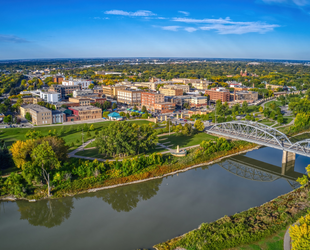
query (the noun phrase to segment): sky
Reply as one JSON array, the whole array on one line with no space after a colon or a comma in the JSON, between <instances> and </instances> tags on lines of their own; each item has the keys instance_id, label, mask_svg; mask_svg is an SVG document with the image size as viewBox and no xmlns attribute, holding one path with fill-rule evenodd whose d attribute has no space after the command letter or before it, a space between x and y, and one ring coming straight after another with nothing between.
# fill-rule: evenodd
<instances>
[{"instance_id":1,"label":"sky","mask_svg":"<svg viewBox=\"0 0 310 250\"><path fill-rule=\"evenodd\" d=\"M149 0L145 1L129 0L86 0L55 0L51 1L17 0L1 0L0 17L0 60L9 59L66 58L139 57L188 57L211 58L243 58L301 60L310 60L310 0L175 0Z\"/></svg>"}]
</instances>

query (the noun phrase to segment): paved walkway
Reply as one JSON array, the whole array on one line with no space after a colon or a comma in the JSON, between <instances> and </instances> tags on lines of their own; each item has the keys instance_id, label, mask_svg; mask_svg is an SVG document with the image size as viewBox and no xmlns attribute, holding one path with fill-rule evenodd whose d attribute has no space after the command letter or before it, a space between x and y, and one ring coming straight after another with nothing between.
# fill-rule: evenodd
<instances>
[{"instance_id":1,"label":"paved walkway","mask_svg":"<svg viewBox=\"0 0 310 250\"><path fill-rule=\"evenodd\" d=\"M88 141L83 144L76 149L69 153L68 156L71 157L75 157L80 158L74 155L76 154L76 153L83 150L87 145L96 140L94 139L92 139Z\"/></svg>"}]
</instances>

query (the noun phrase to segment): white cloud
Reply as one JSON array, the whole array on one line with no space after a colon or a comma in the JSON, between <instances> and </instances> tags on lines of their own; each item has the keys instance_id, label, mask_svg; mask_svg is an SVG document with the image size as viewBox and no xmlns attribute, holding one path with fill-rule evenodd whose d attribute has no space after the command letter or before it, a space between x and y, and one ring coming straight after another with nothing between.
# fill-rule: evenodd
<instances>
[{"instance_id":1,"label":"white cloud","mask_svg":"<svg viewBox=\"0 0 310 250\"><path fill-rule=\"evenodd\" d=\"M281 4L296 5L301 7L303 6L310 5L310 0L261 0L264 2L270 4L274 3Z\"/></svg>"},{"instance_id":2,"label":"white cloud","mask_svg":"<svg viewBox=\"0 0 310 250\"><path fill-rule=\"evenodd\" d=\"M215 30L220 34L238 34L255 33L259 33L263 34L269 31L273 31L275 27L280 27L279 25L271 24L267 24L258 22L254 23L254 22L249 24L243 25L239 24L233 25L213 24L207 26L203 26L199 28L202 30Z\"/></svg>"},{"instance_id":3,"label":"white cloud","mask_svg":"<svg viewBox=\"0 0 310 250\"><path fill-rule=\"evenodd\" d=\"M185 11L177 11L180 13L186 15L184 16L189 16L190 13Z\"/></svg>"},{"instance_id":4,"label":"white cloud","mask_svg":"<svg viewBox=\"0 0 310 250\"><path fill-rule=\"evenodd\" d=\"M110 18L106 17L94 17L94 19L99 20L106 20Z\"/></svg>"},{"instance_id":5,"label":"white cloud","mask_svg":"<svg viewBox=\"0 0 310 250\"><path fill-rule=\"evenodd\" d=\"M280 26L276 24L270 24L259 22L239 22L233 21L228 17L224 18L226 19L221 18L217 19L203 19L181 18L174 18L173 21L178 22L188 23L195 24L208 24L208 25L200 27L201 30L216 30L220 34L238 34L253 33L253 32L262 34L271 31ZM189 32L193 32L195 28L188 27L190 28L183 28Z\"/></svg>"},{"instance_id":6,"label":"white cloud","mask_svg":"<svg viewBox=\"0 0 310 250\"><path fill-rule=\"evenodd\" d=\"M29 41L23 38L13 35L6 35L0 34L0 42L4 42L19 43L29 43Z\"/></svg>"},{"instance_id":7,"label":"white cloud","mask_svg":"<svg viewBox=\"0 0 310 250\"><path fill-rule=\"evenodd\" d=\"M113 15L129 16L132 17L141 17L154 16L157 15L152 12L147 10L139 10L135 12L129 12L121 10L112 10L108 11L105 11L104 14Z\"/></svg>"},{"instance_id":8,"label":"white cloud","mask_svg":"<svg viewBox=\"0 0 310 250\"><path fill-rule=\"evenodd\" d=\"M197 31L199 29L192 27L187 27L183 29L186 31L191 32Z\"/></svg>"},{"instance_id":9,"label":"white cloud","mask_svg":"<svg viewBox=\"0 0 310 250\"><path fill-rule=\"evenodd\" d=\"M182 28L179 26L162 26L161 28L164 30L174 31L178 31L178 29Z\"/></svg>"}]
</instances>

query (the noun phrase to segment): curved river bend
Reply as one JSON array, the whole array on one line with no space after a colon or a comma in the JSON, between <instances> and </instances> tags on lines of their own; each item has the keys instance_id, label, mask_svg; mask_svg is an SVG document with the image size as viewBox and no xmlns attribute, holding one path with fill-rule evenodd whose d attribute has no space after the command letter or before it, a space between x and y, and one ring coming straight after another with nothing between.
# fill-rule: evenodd
<instances>
[{"instance_id":1,"label":"curved river bend","mask_svg":"<svg viewBox=\"0 0 310 250\"><path fill-rule=\"evenodd\" d=\"M217 164L198 168L180 174L142 183L77 196L69 198L31 203L23 201L13 202L0 202L0 239L1 249L22 249L27 250L46 249L73 249L104 249L113 250L149 248L158 243L185 233L197 227L203 222L211 222L225 215L230 215L264 203L280 195L290 191L296 186L295 177L305 172L305 168L310 162L310 158L297 155L295 164L286 171L285 176L281 175L282 155L281 151L269 148L261 148L236 157L231 157Z\"/></svg>"}]
</instances>

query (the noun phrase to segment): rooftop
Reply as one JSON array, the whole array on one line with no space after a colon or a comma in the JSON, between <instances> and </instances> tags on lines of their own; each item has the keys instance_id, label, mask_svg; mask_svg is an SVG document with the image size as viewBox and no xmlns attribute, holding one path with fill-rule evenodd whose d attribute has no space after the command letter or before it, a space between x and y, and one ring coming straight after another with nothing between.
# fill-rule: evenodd
<instances>
[{"instance_id":1,"label":"rooftop","mask_svg":"<svg viewBox=\"0 0 310 250\"><path fill-rule=\"evenodd\" d=\"M77 107L71 107L69 108L75 110L80 111L93 110L97 110L100 109L100 110L102 109L92 106L79 106Z\"/></svg>"}]
</instances>

